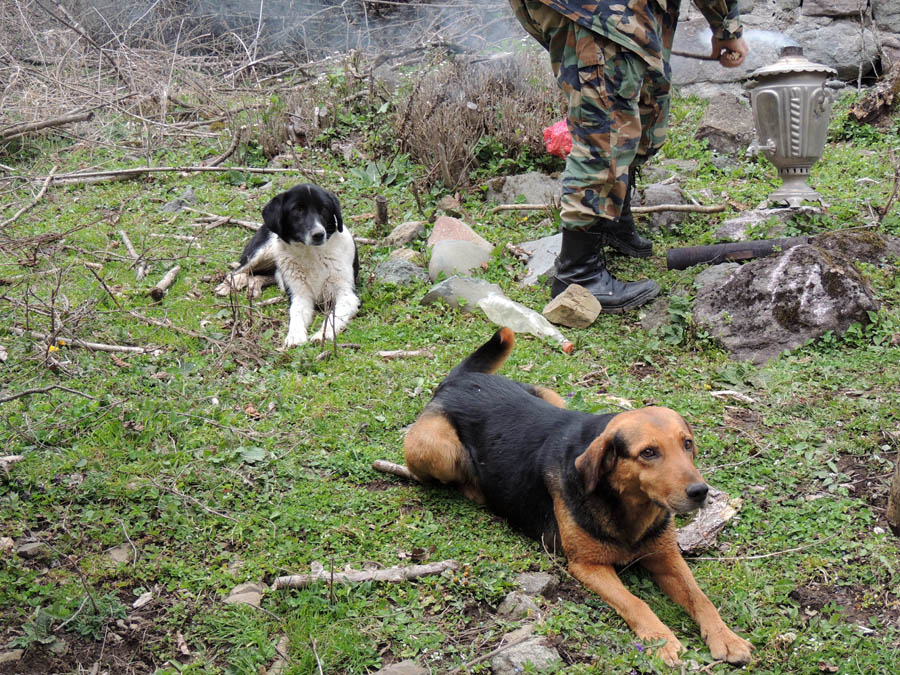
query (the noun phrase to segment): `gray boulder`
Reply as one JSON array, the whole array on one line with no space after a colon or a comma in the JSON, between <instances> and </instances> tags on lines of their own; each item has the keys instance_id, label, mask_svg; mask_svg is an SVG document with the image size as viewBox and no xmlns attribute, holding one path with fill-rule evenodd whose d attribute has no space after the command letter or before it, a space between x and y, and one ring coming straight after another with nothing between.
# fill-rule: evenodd
<instances>
[{"instance_id":1,"label":"gray boulder","mask_svg":"<svg viewBox=\"0 0 900 675\"><path fill-rule=\"evenodd\" d=\"M378 264L374 269L373 273L375 281L379 283L391 284L404 286L412 284L418 281L424 281L429 279L428 275L424 269L407 260L396 258L391 258Z\"/></svg>"},{"instance_id":2,"label":"gray boulder","mask_svg":"<svg viewBox=\"0 0 900 675\"><path fill-rule=\"evenodd\" d=\"M665 204L684 204L685 200L681 188L675 183L656 183L647 186L643 191L641 202L641 206L657 206ZM669 232L672 227L681 223L686 217L686 213L673 211L650 212L649 217L652 228Z\"/></svg>"},{"instance_id":3,"label":"gray boulder","mask_svg":"<svg viewBox=\"0 0 900 675\"><path fill-rule=\"evenodd\" d=\"M468 241L454 240L442 240L434 244L429 262L428 273L432 280L436 280L440 274L451 275L459 273L463 274L480 267L489 261L492 250L491 246Z\"/></svg>"},{"instance_id":4,"label":"gray boulder","mask_svg":"<svg viewBox=\"0 0 900 675\"><path fill-rule=\"evenodd\" d=\"M558 200L561 194L561 185L560 180L539 172L530 172L525 174L495 178L489 181L486 197L487 201L495 201L501 203L515 203L520 196L524 198L526 203L547 203L553 199Z\"/></svg>"},{"instance_id":5,"label":"gray boulder","mask_svg":"<svg viewBox=\"0 0 900 675\"><path fill-rule=\"evenodd\" d=\"M740 98L732 95L723 93L710 100L709 104L695 136L696 140L706 140L710 149L720 155L735 156L743 155L754 138L754 127L752 111L748 103Z\"/></svg>"},{"instance_id":6,"label":"gray boulder","mask_svg":"<svg viewBox=\"0 0 900 675\"><path fill-rule=\"evenodd\" d=\"M794 349L828 331L841 334L854 322L868 322L867 312L878 310L878 304L866 282L852 263L830 255L815 246L801 245L792 248L779 255L751 261L734 271L724 282L704 287L697 294L693 310L695 324L704 327L714 336L739 360L762 364L784 351Z\"/></svg>"},{"instance_id":7,"label":"gray boulder","mask_svg":"<svg viewBox=\"0 0 900 675\"><path fill-rule=\"evenodd\" d=\"M502 651L491 660L491 667L494 675L518 675L524 672L526 664L530 663L537 671L555 666L561 665L562 661L556 649L546 645L543 640L536 638L518 644Z\"/></svg>"},{"instance_id":8,"label":"gray boulder","mask_svg":"<svg viewBox=\"0 0 900 675\"><path fill-rule=\"evenodd\" d=\"M558 234L518 244L519 248L531 254L527 267L526 275L520 283L524 286L532 286L538 283L542 276L548 277L552 274L555 267L555 261L560 251L562 235Z\"/></svg>"}]
</instances>

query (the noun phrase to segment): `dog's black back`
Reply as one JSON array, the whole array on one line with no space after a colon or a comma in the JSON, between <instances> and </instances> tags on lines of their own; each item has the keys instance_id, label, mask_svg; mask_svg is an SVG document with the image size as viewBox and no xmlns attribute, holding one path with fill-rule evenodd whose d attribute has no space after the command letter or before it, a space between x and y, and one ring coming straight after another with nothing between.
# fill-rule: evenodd
<instances>
[{"instance_id":1,"label":"dog's black back","mask_svg":"<svg viewBox=\"0 0 900 675\"><path fill-rule=\"evenodd\" d=\"M555 540L556 528L552 500L547 487L547 476L574 469L574 460L603 430L614 414L594 415L556 407L540 397L535 387L500 376L487 373L497 360L497 352L502 348L496 336L455 368L438 387L433 398L434 404L451 423L471 461L480 485L492 487L484 492L486 506L528 535L549 542Z\"/></svg>"}]
</instances>

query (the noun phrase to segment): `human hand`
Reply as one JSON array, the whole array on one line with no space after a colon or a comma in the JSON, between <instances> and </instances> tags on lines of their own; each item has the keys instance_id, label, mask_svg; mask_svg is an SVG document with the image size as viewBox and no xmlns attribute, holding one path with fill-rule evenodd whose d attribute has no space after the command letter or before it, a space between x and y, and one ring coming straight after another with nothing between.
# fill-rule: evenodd
<instances>
[{"instance_id":1,"label":"human hand","mask_svg":"<svg viewBox=\"0 0 900 675\"><path fill-rule=\"evenodd\" d=\"M732 68L739 66L743 63L749 50L747 43L742 37L734 39L728 40L719 39L714 36L712 39L712 58L718 60L723 67Z\"/></svg>"}]
</instances>

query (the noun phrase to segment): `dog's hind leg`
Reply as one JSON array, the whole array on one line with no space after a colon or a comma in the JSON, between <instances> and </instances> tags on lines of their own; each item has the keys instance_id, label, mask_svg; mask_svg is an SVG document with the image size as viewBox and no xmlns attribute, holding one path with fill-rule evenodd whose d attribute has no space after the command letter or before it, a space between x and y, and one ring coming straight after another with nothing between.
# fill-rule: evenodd
<instances>
[{"instance_id":1,"label":"dog's hind leg","mask_svg":"<svg viewBox=\"0 0 900 675\"><path fill-rule=\"evenodd\" d=\"M422 483L438 482L456 486L468 498L482 505L485 500L477 481L468 455L451 423L439 410L427 408L405 435L404 446L406 464L412 474Z\"/></svg>"},{"instance_id":2,"label":"dog's hind leg","mask_svg":"<svg viewBox=\"0 0 900 675\"><path fill-rule=\"evenodd\" d=\"M540 386L535 386L535 395L553 405L559 408L566 408L566 404L563 398L555 391L546 387Z\"/></svg>"}]
</instances>

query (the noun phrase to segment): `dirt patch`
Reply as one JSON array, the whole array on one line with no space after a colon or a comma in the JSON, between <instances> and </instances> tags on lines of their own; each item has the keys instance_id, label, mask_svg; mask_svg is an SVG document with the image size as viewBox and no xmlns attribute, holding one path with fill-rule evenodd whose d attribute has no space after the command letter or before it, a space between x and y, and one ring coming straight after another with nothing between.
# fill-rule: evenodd
<instances>
[{"instance_id":1,"label":"dirt patch","mask_svg":"<svg viewBox=\"0 0 900 675\"><path fill-rule=\"evenodd\" d=\"M363 485L367 490L379 492L388 490L393 488L398 487L398 481L380 479L366 483Z\"/></svg>"},{"instance_id":2,"label":"dirt patch","mask_svg":"<svg viewBox=\"0 0 900 675\"><path fill-rule=\"evenodd\" d=\"M628 374L636 379L640 380L657 375L659 369L648 363L639 361L631 364L628 369Z\"/></svg>"},{"instance_id":3,"label":"dirt patch","mask_svg":"<svg viewBox=\"0 0 900 675\"><path fill-rule=\"evenodd\" d=\"M900 598L888 591L875 589L869 586L858 585L844 586L829 586L815 583L796 588L788 595L799 604L808 617L832 605L846 622L868 627L872 618L877 619L882 625L896 625L900 617ZM826 610L827 615L832 613Z\"/></svg>"},{"instance_id":4,"label":"dirt patch","mask_svg":"<svg viewBox=\"0 0 900 675\"><path fill-rule=\"evenodd\" d=\"M876 466L869 462L865 462L868 458L849 455L842 455L837 462L837 468L843 474L849 477L848 481L842 482L847 488L851 496L861 499L873 507L880 514L883 526L887 522L884 516L887 503L889 486L891 477L890 473L885 473L883 466Z\"/></svg>"},{"instance_id":5,"label":"dirt patch","mask_svg":"<svg viewBox=\"0 0 900 675\"><path fill-rule=\"evenodd\" d=\"M64 654L56 655L43 645L37 645L28 649L20 661L0 665L0 675L46 675L54 673L91 672L95 664L99 664L98 672L105 671L122 675L141 675L153 673L161 664L146 648L141 640L126 638L113 644L111 640L92 642L79 639L67 633L63 638L68 646Z\"/></svg>"}]
</instances>

